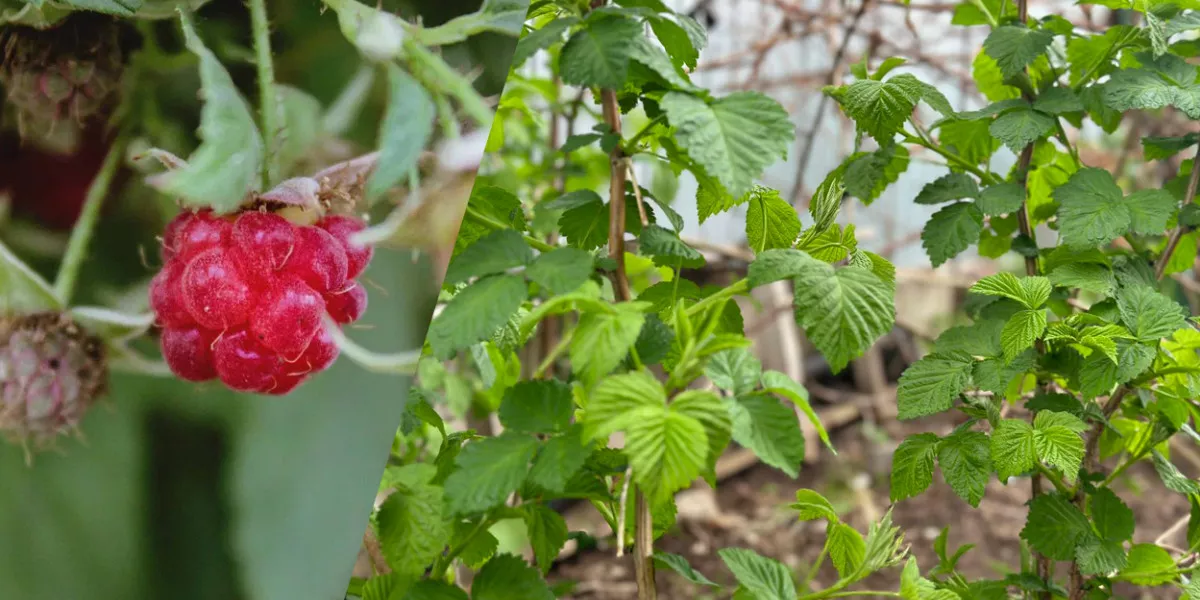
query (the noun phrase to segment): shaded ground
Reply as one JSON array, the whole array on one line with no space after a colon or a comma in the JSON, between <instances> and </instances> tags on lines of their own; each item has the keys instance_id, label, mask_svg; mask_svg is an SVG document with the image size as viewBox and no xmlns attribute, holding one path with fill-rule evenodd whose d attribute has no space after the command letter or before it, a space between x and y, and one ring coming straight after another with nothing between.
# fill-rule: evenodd
<instances>
[{"instance_id":1,"label":"shaded ground","mask_svg":"<svg viewBox=\"0 0 1200 600\"><path fill-rule=\"evenodd\" d=\"M797 480L761 464L723 482L716 491L717 514L705 522L682 520L675 530L657 542L656 549L684 555L697 570L719 583L733 582L715 550L732 546L746 547L786 563L799 573L805 573L818 555L824 541L823 524L799 522L788 507L798 488L813 488L833 500L845 520L864 533L870 520L888 510L888 473L892 443L869 426L860 423L844 428L833 435L838 457L824 451L818 463L805 468ZM920 497L897 504L893 518L906 534L906 540L924 570L938 564L932 545L943 526L950 525L949 549L968 544L977 545L959 562L961 571L972 577L995 579L1019 563L1018 535L1026 519L1030 480L1016 480L1007 488L993 479L979 508L972 509L935 475L935 485ZM623 600L636 598L631 558L616 558L611 549L600 548L581 553L558 565L550 575L556 582L576 581L575 592L561 597L592 600ZM1136 542L1152 542L1189 511L1186 497L1166 490L1147 463L1131 471L1118 492L1135 513L1137 522ZM729 597L692 584L672 572L660 569L657 579L660 600L712 600ZM895 435L931 431L947 434L954 424L947 418L889 425ZM871 576L859 589L897 590L899 574L898 570ZM1147 591L1117 590L1129 599L1178 598L1178 592L1168 587ZM836 571L827 563L815 579L823 587L836 580ZM1182 531L1165 541L1177 546L1182 544ZM865 485L859 493L852 488L855 481Z\"/></svg>"}]
</instances>

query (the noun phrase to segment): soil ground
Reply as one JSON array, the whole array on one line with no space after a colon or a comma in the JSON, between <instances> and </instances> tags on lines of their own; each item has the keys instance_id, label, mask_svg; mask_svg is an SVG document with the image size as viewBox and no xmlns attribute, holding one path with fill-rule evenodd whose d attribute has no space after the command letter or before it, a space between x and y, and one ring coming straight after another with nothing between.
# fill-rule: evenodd
<instances>
[{"instance_id":1,"label":"soil ground","mask_svg":"<svg viewBox=\"0 0 1200 600\"><path fill-rule=\"evenodd\" d=\"M722 585L734 582L715 551L732 546L748 548L786 563L798 573L805 574L818 555L824 540L823 525L799 521L788 507L799 488L812 488L830 497L845 520L864 533L870 520L889 509L888 478L891 451L902 435L926 431L948 434L955 423L947 417L913 422L888 424L889 436L861 422L834 432L835 457L825 449L815 464L805 466L797 480L761 463L720 483L715 492L716 514L702 522L684 519L657 543L655 549L684 555L695 569ZM960 570L971 578L999 578L1019 564L1019 533L1025 522L1031 480L1019 478L1006 487L993 479L978 510L970 508L935 474L935 484L923 495L897 504L892 514L924 571L938 563L932 546L942 527L950 525L949 544L951 552L960 545L975 544L959 563ZM550 577L556 582L575 581L574 592L560 597L584 600L631 600L637 597L630 557L616 558L612 549L603 546L577 554L556 566ZM1152 542L1188 512L1187 498L1165 489L1149 464L1142 463L1123 480L1117 492L1133 510L1137 520L1136 542ZM660 600L715 600L730 597L690 583L673 572L660 568L657 577ZM899 569L877 574L855 587L864 590L898 590ZM1130 600L1179 598L1177 589L1166 587L1147 590L1117 589L1118 594ZM827 586L836 580L836 572L827 561L815 580L819 586ZM1180 530L1164 542L1181 546L1184 533ZM854 482L868 484L856 493Z\"/></svg>"}]
</instances>

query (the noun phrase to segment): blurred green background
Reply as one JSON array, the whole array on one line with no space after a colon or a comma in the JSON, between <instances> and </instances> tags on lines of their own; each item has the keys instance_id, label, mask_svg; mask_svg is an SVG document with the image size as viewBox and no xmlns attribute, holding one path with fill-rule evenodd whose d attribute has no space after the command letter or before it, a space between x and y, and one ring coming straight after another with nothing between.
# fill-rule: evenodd
<instances>
[{"instance_id":1,"label":"blurred green background","mask_svg":"<svg viewBox=\"0 0 1200 600\"><path fill-rule=\"evenodd\" d=\"M410 382L405 378L371 374L345 358L286 398L243 397L213 386L132 375L115 375L106 401L87 415L82 427L87 440L63 440L60 453L42 454L27 468L21 448L0 444L0 598L28 600L300 600L342 599ZM271 1L278 79L308 92L328 106L362 64L354 48L340 35L333 12L321 13L319 1ZM370 348L391 351L420 347L438 291L427 262L405 252L380 250L366 274L371 306L361 322L368 327L347 330L355 340ZM132 176L105 213L81 289L84 303L142 281L151 274L140 257L151 245L169 201L154 197ZM163 118L146 132L156 142L186 157L193 146L199 108L194 68L161 75L152 92ZM243 58L250 39L246 7L238 0L215 0L198 12L201 34L220 57L248 97L254 97L254 67ZM442 54L462 70L481 71L478 87L485 94L497 94L502 86L515 40L486 34ZM384 3L384 7L432 25L477 9L481 0L421 0ZM363 148L372 148L385 98L378 79L375 92L347 138ZM167 43L178 36L178 23L165 21L152 26ZM28 258L49 277L53 275L54 260Z\"/></svg>"}]
</instances>

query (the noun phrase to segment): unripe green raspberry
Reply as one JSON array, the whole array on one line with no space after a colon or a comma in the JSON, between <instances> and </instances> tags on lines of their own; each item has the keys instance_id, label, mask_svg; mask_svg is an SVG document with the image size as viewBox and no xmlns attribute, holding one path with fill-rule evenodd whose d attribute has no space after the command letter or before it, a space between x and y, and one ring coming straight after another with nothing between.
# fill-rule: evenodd
<instances>
[{"instance_id":1,"label":"unripe green raspberry","mask_svg":"<svg viewBox=\"0 0 1200 600\"><path fill-rule=\"evenodd\" d=\"M69 152L73 150L82 128L94 119L102 118L114 103L125 61L124 34L127 30L114 18L94 13L78 12L71 15L52 28L43 30L31 27L11 25L0 28L0 52L3 56L0 79L16 112L22 136L51 150Z\"/></svg>"},{"instance_id":2,"label":"unripe green raspberry","mask_svg":"<svg viewBox=\"0 0 1200 600\"><path fill-rule=\"evenodd\" d=\"M74 431L87 410L108 389L104 347L101 341L87 334L68 316L58 313L37 313L11 317L0 317L0 433L9 440L23 445L28 449L40 449L49 445L61 434Z\"/></svg>"}]
</instances>

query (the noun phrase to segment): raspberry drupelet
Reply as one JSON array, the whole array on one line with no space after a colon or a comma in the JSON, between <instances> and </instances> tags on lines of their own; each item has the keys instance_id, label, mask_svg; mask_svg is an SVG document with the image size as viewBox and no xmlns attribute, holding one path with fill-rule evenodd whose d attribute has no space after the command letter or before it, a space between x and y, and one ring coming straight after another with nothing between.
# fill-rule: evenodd
<instances>
[{"instance_id":1,"label":"raspberry drupelet","mask_svg":"<svg viewBox=\"0 0 1200 600\"><path fill-rule=\"evenodd\" d=\"M177 377L194 382L218 379L233 390L272 395L285 395L316 373L328 368L338 357L338 349L322 318L327 313L339 326L355 322L367 309L366 289L355 280L372 260L373 248L353 245L349 236L365 227L361 221L347 216L327 216L310 225L297 225L272 212L250 210L223 217L204 210L179 214L164 230L161 253L165 264L150 285L150 302L162 331L161 346L165 360Z\"/></svg>"}]
</instances>

